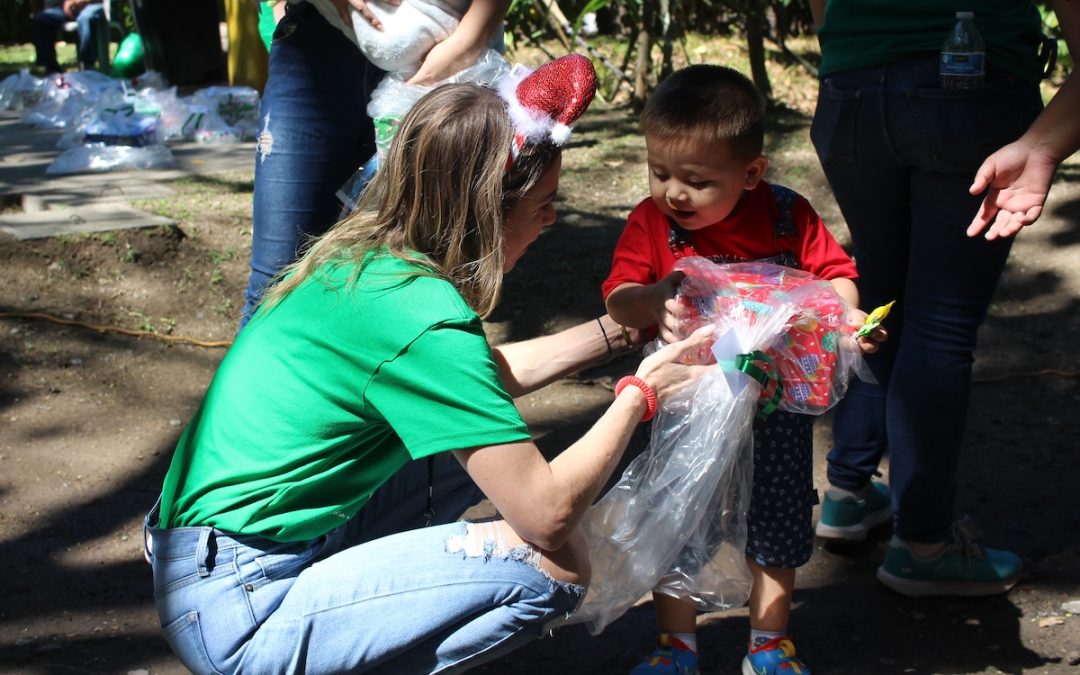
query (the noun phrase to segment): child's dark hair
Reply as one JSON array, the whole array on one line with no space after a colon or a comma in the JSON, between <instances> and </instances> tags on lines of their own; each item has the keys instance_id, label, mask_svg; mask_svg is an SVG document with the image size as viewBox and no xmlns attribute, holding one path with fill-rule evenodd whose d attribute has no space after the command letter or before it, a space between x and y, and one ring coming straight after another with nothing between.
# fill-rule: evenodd
<instances>
[{"instance_id":1,"label":"child's dark hair","mask_svg":"<svg viewBox=\"0 0 1080 675\"><path fill-rule=\"evenodd\" d=\"M690 138L705 142L725 141L730 144L737 157L747 160L762 154L764 139L765 99L752 81L734 69L718 65L698 64L677 71L662 82L649 97L640 119L641 130L647 136L665 140Z\"/></svg>"}]
</instances>

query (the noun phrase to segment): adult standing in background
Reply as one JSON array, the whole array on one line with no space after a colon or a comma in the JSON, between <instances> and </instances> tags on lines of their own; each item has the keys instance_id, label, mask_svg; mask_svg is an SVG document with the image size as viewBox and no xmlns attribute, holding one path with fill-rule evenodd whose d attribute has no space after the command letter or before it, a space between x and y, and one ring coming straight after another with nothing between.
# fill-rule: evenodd
<instances>
[{"instance_id":1,"label":"adult standing in background","mask_svg":"<svg viewBox=\"0 0 1080 675\"><path fill-rule=\"evenodd\" d=\"M240 323L241 328L251 316L268 282L286 265L294 261L306 238L323 233L337 220L341 207L335 192L375 151L373 123L366 113L370 93L383 74L360 53L350 19L350 9L356 9L377 27L378 23L363 0L291 0L276 27L270 53L267 85L261 104L254 187L251 271ZM474 0L451 36L431 49L411 84L431 84L446 78L472 62L488 46L509 7L509 0ZM399 4L401 0L386 0L388 4Z\"/></svg>"},{"instance_id":2,"label":"adult standing in background","mask_svg":"<svg viewBox=\"0 0 1080 675\"><path fill-rule=\"evenodd\" d=\"M1077 137L1056 131L1054 123L1077 97L1071 84L1043 115L1039 84L1044 66L1039 57L1043 39L1039 12L1029 0L942 1L812 0L822 53L820 92L810 136L852 236L864 308L898 301L886 324L892 338L867 359L880 384L853 383L845 400L835 409L826 494L817 533L826 538L862 540L869 528L893 518L894 533L877 576L882 583L905 595L983 595L1007 591L1018 579L1023 565L1015 554L978 545L971 528L955 522L954 503L976 337L1009 254L1011 238L970 238L999 209L1008 214L1021 209L1007 200L1014 191L1032 192L1032 180L1018 181L1024 163L1015 159L1016 142L1029 149L1048 138ZM948 90L939 87L939 51L960 10L974 10L974 21L986 45L986 82L972 89ZM1078 8L1073 0L1053 3L1071 47L1077 49ZM890 453L890 489L871 480L886 447ZM1062 148L1044 154L1043 163L1062 160ZM996 186L980 212L981 191L989 184ZM1041 172L1043 199L1053 170ZM1028 222L1039 214L1026 208Z\"/></svg>"}]
</instances>

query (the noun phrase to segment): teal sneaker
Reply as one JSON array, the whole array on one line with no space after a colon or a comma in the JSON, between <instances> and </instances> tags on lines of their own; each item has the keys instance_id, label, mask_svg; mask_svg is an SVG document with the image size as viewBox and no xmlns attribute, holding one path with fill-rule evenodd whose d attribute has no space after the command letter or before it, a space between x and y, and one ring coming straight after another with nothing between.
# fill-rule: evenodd
<instances>
[{"instance_id":1,"label":"teal sneaker","mask_svg":"<svg viewBox=\"0 0 1080 675\"><path fill-rule=\"evenodd\" d=\"M877 571L877 578L883 584L898 593L912 597L939 596L985 596L1007 592L1019 579L1022 569L1022 563L1018 556L1008 551L986 548L977 543L977 534L969 525L959 524L954 527L952 540L940 554L931 558L917 557L903 541L894 536L887 548L883 563Z\"/></svg>"},{"instance_id":2,"label":"teal sneaker","mask_svg":"<svg viewBox=\"0 0 1080 675\"><path fill-rule=\"evenodd\" d=\"M795 654L795 648L790 638L786 637L781 637L770 640L751 650L743 660L741 669L742 675L810 675L810 671L807 667Z\"/></svg>"},{"instance_id":3,"label":"teal sneaker","mask_svg":"<svg viewBox=\"0 0 1080 675\"><path fill-rule=\"evenodd\" d=\"M856 542L861 542L865 540L870 530L889 522L891 518L891 493L888 486L879 482L872 482L862 500L849 497L841 499L834 499L827 490L822 504L821 515L815 529L817 536L823 539Z\"/></svg>"},{"instance_id":4,"label":"teal sneaker","mask_svg":"<svg viewBox=\"0 0 1080 675\"><path fill-rule=\"evenodd\" d=\"M699 675L697 654L680 641L665 634L661 634L657 646L651 654L643 659L635 668L630 671L630 675Z\"/></svg>"}]
</instances>

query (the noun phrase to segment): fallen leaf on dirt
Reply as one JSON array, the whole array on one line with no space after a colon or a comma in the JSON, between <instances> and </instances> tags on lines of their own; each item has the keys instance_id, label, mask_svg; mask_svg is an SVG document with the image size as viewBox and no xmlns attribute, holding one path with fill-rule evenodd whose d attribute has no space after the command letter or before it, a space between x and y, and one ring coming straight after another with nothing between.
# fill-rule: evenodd
<instances>
[{"instance_id":1,"label":"fallen leaf on dirt","mask_svg":"<svg viewBox=\"0 0 1080 675\"><path fill-rule=\"evenodd\" d=\"M1038 627L1043 628L1059 625L1065 624L1065 618L1058 616L1052 616L1050 617L1044 617L1038 621Z\"/></svg>"}]
</instances>

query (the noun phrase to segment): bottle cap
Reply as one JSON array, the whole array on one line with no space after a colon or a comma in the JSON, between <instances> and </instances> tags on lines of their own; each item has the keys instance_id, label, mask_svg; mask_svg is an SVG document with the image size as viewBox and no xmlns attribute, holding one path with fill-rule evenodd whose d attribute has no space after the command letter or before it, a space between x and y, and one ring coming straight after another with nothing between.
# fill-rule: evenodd
<instances>
[{"instance_id":1,"label":"bottle cap","mask_svg":"<svg viewBox=\"0 0 1080 675\"><path fill-rule=\"evenodd\" d=\"M974 11L957 11L955 15L957 19L973 19L974 15Z\"/></svg>"}]
</instances>

